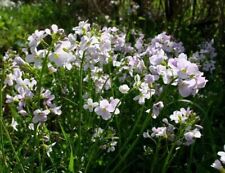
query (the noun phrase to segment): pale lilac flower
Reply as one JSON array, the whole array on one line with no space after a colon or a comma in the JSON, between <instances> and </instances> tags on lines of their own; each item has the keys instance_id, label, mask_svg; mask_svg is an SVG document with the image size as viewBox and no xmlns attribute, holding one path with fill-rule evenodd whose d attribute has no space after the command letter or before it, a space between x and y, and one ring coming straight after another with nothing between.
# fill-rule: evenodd
<instances>
[{"instance_id":1,"label":"pale lilac flower","mask_svg":"<svg viewBox=\"0 0 225 173\"><path fill-rule=\"evenodd\" d=\"M182 97L186 97L192 94L193 93L195 93L196 80L194 79L190 79L192 80L184 80L180 82L178 86L179 92Z\"/></svg>"},{"instance_id":2,"label":"pale lilac flower","mask_svg":"<svg viewBox=\"0 0 225 173\"><path fill-rule=\"evenodd\" d=\"M160 64L164 61L163 60L169 59L168 58L162 49L159 50L153 55L149 58L149 60L152 66L153 65L155 66Z\"/></svg>"},{"instance_id":3,"label":"pale lilac flower","mask_svg":"<svg viewBox=\"0 0 225 173\"><path fill-rule=\"evenodd\" d=\"M47 54L47 50L38 50L35 48L34 48L31 50L31 54L27 54L25 60L29 63L34 63L34 66L37 68L41 68L43 59L45 58Z\"/></svg>"},{"instance_id":4,"label":"pale lilac flower","mask_svg":"<svg viewBox=\"0 0 225 173\"><path fill-rule=\"evenodd\" d=\"M221 165L220 159L219 161L218 159L213 162L215 163L212 163L211 167L212 167L218 170L222 170L223 168L222 163Z\"/></svg>"},{"instance_id":5,"label":"pale lilac flower","mask_svg":"<svg viewBox=\"0 0 225 173\"><path fill-rule=\"evenodd\" d=\"M144 35L142 33L140 36L136 41L134 47L135 45L135 48L139 51L137 52L141 52L143 49L143 44L144 40L143 42Z\"/></svg>"},{"instance_id":6,"label":"pale lilac flower","mask_svg":"<svg viewBox=\"0 0 225 173\"><path fill-rule=\"evenodd\" d=\"M41 41L41 40L47 36L47 33L44 31L40 31L36 30L32 35L28 37L29 45L29 47L37 47L38 45Z\"/></svg>"},{"instance_id":7,"label":"pale lilac flower","mask_svg":"<svg viewBox=\"0 0 225 173\"><path fill-rule=\"evenodd\" d=\"M43 111L42 109L38 109L33 112L34 116L32 120L33 123L43 122L42 123L46 121L47 120L47 116L50 112L50 110L45 110Z\"/></svg>"},{"instance_id":8,"label":"pale lilac flower","mask_svg":"<svg viewBox=\"0 0 225 173\"><path fill-rule=\"evenodd\" d=\"M14 60L14 63L15 61L18 66L29 64L23 60L20 56L16 56Z\"/></svg>"},{"instance_id":9,"label":"pale lilac flower","mask_svg":"<svg viewBox=\"0 0 225 173\"><path fill-rule=\"evenodd\" d=\"M110 102L108 100L104 99L100 101L99 106L98 105L95 109L96 114L101 116L104 120L109 120L111 118L112 114L112 113L117 114L119 114L120 111L119 110L117 107L119 104L120 100L118 99L111 99Z\"/></svg>"},{"instance_id":10,"label":"pale lilac flower","mask_svg":"<svg viewBox=\"0 0 225 173\"><path fill-rule=\"evenodd\" d=\"M144 79L146 83L151 84L158 80L159 78L159 76L158 75L148 74L147 74Z\"/></svg>"},{"instance_id":11,"label":"pale lilac flower","mask_svg":"<svg viewBox=\"0 0 225 173\"><path fill-rule=\"evenodd\" d=\"M198 128L194 128L196 129L189 131L184 134L184 137L186 141L184 144L186 145L190 145L194 142L196 138L201 138L201 134Z\"/></svg>"},{"instance_id":12,"label":"pale lilac flower","mask_svg":"<svg viewBox=\"0 0 225 173\"><path fill-rule=\"evenodd\" d=\"M163 109L164 105L162 101L160 101L158 102L154 104L153 103L152 114L152 118L156 119L160 113L161 110Z\"/></svg>"}]
</instances>

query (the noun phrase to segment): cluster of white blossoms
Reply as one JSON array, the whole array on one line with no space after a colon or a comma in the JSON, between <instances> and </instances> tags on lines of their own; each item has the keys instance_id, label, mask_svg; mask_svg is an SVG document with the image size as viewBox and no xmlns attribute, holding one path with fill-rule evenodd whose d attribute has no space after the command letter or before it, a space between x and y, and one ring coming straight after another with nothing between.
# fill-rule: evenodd
<instances>
[{"instance_id":1,"label":"cluster of white blossoms","mask_svg":"<svg viewBox=\"0 0 225 173\"><path fill-rule=\"evenodd\" d=\"M197 63L203 71L212 73L215 69L215 67L216 63L215 58L217 55L215 48L213 46L214 40L209 41L211 42L203 42L203 43L199 45L200 49L200 50L194 53L193 54L190 59L193 62Z\"/></svg>"},{"instance_id":2,"label":"cluster of white blossoms","mask_svg":"<svg viewBox=\"0 0 225 173\"><path fill-rule=\"evenodd\" d=\"M16 3L10 0L0 0L0 8L8 7L6 8L11 7L15 7L16 5ZM19 3L20 3L20 2L19 1Z\"/></svg>"},{"instance_id":3,"label":"cluster of white blossoms","mask_svg":"<svg viewBox=\"0 0 225 173\"><path fill-rule=\"evenodd\" d=\"M94 133L91 139L92 142L97 142L97 141L101 143L100 148L107 151L108 153L110 152L114 152L118 142L116 141L118 141L118 137L116 136L115 131L112 127L108 127L108 129L103 129L99 127L94 129Z\"/></svg>"},{"instance_id":4,"label":"cluster of white blossoms","mask_svg":"<svg viewBox=\"0 0 225 173\"><path fill-rule=\"evenodd\" d=\"M151 136L149 130L143 133L143 137L146 138L156 137L157 138L162 138L167 139L174 142L179 145L181 144L186 145L190 145L194 143L195 139L201 138L201 134L200 129L202 129L202 127L201 126L196 124L196 123L199 119L199 118L193 111L188 108L188 109L181 108L179 111L174 111L172 115L170 115L170 119L171 123L169 121L167 118L162 119L164 126L160 127L153 127L151 131ZM176 124L172 124L173 120Z\"/></svg>"},{"instance_id":5,"label":"cluster of white blossoms","mask_svg":"<svg viewBox=\"0 0 225 173\"><path fill-rule=\"evenodd\" d=\"M178 86L178 89L181 96L186 97L196 94L200 89L204 87L207 81L203 75L199 70L197 65L189 61L187 55L183 53L184 49L182 43L173 41L171 36L167 36L165 32L158 35L149 42L145 42L143 34L137 39L134 45L126 41L126 34L122 33L116 27L108 28L104 27L102 30L96 31L86 22L80 22L78 27L73 28L74 32L65 37L63 29L58 29L57 25L52 25L51 29L37 31L28 38L29 42L29 49L25 51L26 55L26 62L33 63L37 67L41 67L42 64L45 57L48 57L48 66L50 71L55 72L58 67L63 67L69 70L73 68L83 68L84 71L92 73L84 76L84 81L92 80L95 85L96 92L101 92L104 90L110 90L113 78L111 77L112 73L105 70L103 66L112 65L113 69L117 69L116 74L120 76L119 78L121 82L127 82L126 90L134 85L139 90L139 94L133 99L138 101L139 104L143 104L154 95L157 93L157 82L161 85L169 85ZM52 49L42 49L46 43L45 38L49 36L53 37L52 40L56 40L53 45L48 46ZM139 80L134 83L130 82L130 77ZM119 90L123 92L125 86L121 86Z\"/></svg>"},{"instance_id":6,"label":"cluster of white blossoms","mask_svg":"<svg viewBox=\"0 0 225 173\"><path fill-rule=\"evenodd\" d=\"M224 151L220 151L217 153L220 158L214 161L214 163L210 166L218 170L222 173L224 173L225 171L224 164L225 166L225 145L224 147Z\"/></svg>"},{"instance_id":7,"label":"cluster of white blossoms","mask_svg":"<svg viewBox=\"0 0 225 173\"><path fill-rule=\"evenodd\" d=\"M126 34L113 27L105 27L100 30L97 26L92 28L89 23L82 21L78 26L73 28L73 32L67 35L65 34L64 30L53 24L50 29L38 30L28 37L28 41L27 48L24 48L20 56L15 54L10 59L7 54L4 58L9 66L6 73L5 85L10 88L6 95L6 104L14 103L20 115L32 115L32 123L43 123L47 121L49 115L53 114L58 115L62 114L61 107L56 104L57 102L64 107L61 95L66 93L51 93L59 88L65 90L71 90L74 95L68 100L74 103L73 111L83 109L101 117L97 120L104 120L108 123L112 122L114 116L119 114L124 110L119 106L127 103L125 99L129 97L130 104L135 104L152 107L145 112L151 113L152 118L157 119L165 104L163 96L168 88L173 90L171 97L186 97L196 95L200 89L205 87L207 81L203 74L195 63L191 62L188 57L184 52L184 48L181 42L177 42L170 36L164 32L149 41L145 39L143 34L134 33L134 43L129 42ZM163 119L164 126L160 127L153 127L152 130L144 133L144 137L163 137L180 144L189 145L193 143L196 139L201 137L200 128L202 127L195 124L198 118L191 110L182 108L182 109L173 113L170 117L171 124L167 118ZM61 76L60 72L72 75L67 77L72 81L71 88L67 88L67 82L64 86L60 81L55 80L55 76ZM117 144L116 138L112 137L112 140L104 143L103 148L109 152L114 151ZM181 135L176 134L180 127L184 129ZM101 133L100 129L95 133ZM14 123L13 127L16 128L16 124ZM84 111L80 114L88 113ZM76 98L79 100L70 100Z\"/></svg>"},{"instance_id":8,"label":"cluster of white blossoms","mask_svg":"<svg viewBox=\"0 0 225 173\"><path fill-rule=\"evenodd\" d=\"M25 116L31 114L29 107L31 106L36 107L34 104L35 96L37 99L37 95L40 95L40 98L42 102L42 107L37 107L37 109L33 111L33 117L32 119L33 123L44 122L47 120L47 115L51 113L56 115L60 115L61 113L61 106L57 106L57 105L53 103L55 96L51 94L50 90L42 88L41 89L40 93L38 93L38 89L37 82L32 76L33 75L29 75L22 70L22 68L28 65L21 57L17 56L13 59L10 58L8 54L6 54L3 59L5 64L8 65L6 77L4 83L6 88L8 89L12 89L7 92L6 97L6 101L4 101L8 104L12 104L17 105L17 110L19 114Z\"/></svg>"}]
</instances>

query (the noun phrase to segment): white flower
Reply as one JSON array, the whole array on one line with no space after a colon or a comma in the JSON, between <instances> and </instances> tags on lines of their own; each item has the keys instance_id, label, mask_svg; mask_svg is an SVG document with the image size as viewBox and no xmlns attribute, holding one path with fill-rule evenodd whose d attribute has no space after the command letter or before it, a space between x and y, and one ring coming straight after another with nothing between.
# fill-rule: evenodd
<instances>
[{"instance_id":1,"label":"white flower","mask_svg":"<svg viewBox=\"0 0 225 173\"><path fill-rule=\"evenodd\" d=\"M90 98L88 99L86 104L84 104L83 108L86 109L90 110L89 111L89 112L93 112L93 109L98 106L98 103L97 102L93 102L93 99Z\"/></svg>"},{"instance_id":2,"label":"white flower","mask_svg":"<svg viewBox=\"0 0 225 173\"><path fill-rule=\"evenodd\" d=\"M145 99L150 99L152 96L153 95L155 94L155 90L148 87L150 86L146 83L144 82L142 83L141 84L141 85L139 89L140 93L139 95L133 98L133 100L138 100L138 103L142 105L143 104L145 103Z\"/></svg>"},{"instance_id":3,"label":"white flower","mask_svg":"<svg viewBox=\"0 0 225 173\"><path fill-rule=\"evenodd\" d=\"M117 145L117 141L112 141L112 143L111 141L107 150L107 152L114 152L115 150L115 146Z\"/></svg>"},{"instance_id":4,"label":"white flower","mask_svg":"<svg viewBox=\"0 0 225 173\"><path fill-rule=\"evenodd\" d=\"M75 58L73 54L69 52L70 46L71 48L71 43L68 41L61 41L59 45L56 46L56 48L55 52L50 55L49 57L50 61L54 62L56 65L56 66L60 67L64 67L68 69L69 71L72 67L71 62L75 60Z\"/></svg>"},{"instance_id":5,"label":"white flower","mask_svg":"<svg viewBox=\"0 0 225 173\"><path fill-rule=\"evenodd\" d=\"M145 131L147 132L143 132L143 137L146 138L151 138L150 133L149 135L149 130Z\"/></svg>"},{"instance_id":6,"label":"white flower","mask_svg":"<svg viewBox=\"0 0 225 173\"><path fill-rule=\"evenodd\" d=\"M80 21L78 26L73 28L73 30L74 30L76 34L80 35L83 34L89 30L90 30L90 24L86 21Z\"/></svg>"},{"instance_id":7,"label":"white flower","mask_svg":"<svg viewBox=\"0 0 225 173\"><path fill-rule=\"evenodd\" d=\"M48 157L50 157L50 153L53 151L52 148L56 143L56 142L53 143L47 146L47 150L46 153Z\"/></svg>"},{"instance_id":8,"label":"white flower","mask_svg":"<svg viewBox=\"0 0 225 173\"><path fill-rule=\"evenodd\" d=\"M95 128L94 131L95 131L92 137L91 141L94 142L95 142L97 138L100 138L104 131L103 129L99 127L100 128Z\"/></svg>"},{"instance_id":9,"label":"white flower","mask_svg":"<svg viewBox=\"0 0 225 173\"><path fill-rule=\"evenodd\" d=\"M130 89L128 86L129 85L123 84L125 85L121 85L119 88L119 91L124 94L127 94Z\"/></svg>"},{"instance_id":10,"label":"white flower","mask_svg":"<svg viewBox=\"0 0 225 173\"><path fill-rule=\"evenodd\" d=\"M165 127L157 127L159 128L154 127L152 128L152 132L151 136L154 137L167 137L167 128Z\"/></svg>"},{"instance_id":11,"label":"white flower","mask_svg":"<svg viewBox=\"0 0 225 173\"><path fill-rule=\"evenodd\" d=\"M34 123L30 123L28 126L28 130L29 129L33 131L34 131Z\"/></svg>"},{"instance_id":12,"label":"white flower","mask_svg":"<svg viewBox=\"0 0 225 173\"><path fill-rule=\"evenodd\" d=\"M56 115L61 115L62 114L61 107L62 106L54 106L56 105L52 106L53 107L49 108L51 112L55 114Z\"/></svg>"},{"instance_id":13,"label":"white flower","mask_svg":"<svg viewBox=\"0 0 225 173\"><path fill-rule=\"evenodd\" d=\"M220 161L224 164L225 164L225 152L224 151L220 151L217 153L220 157Z\"/></svg>"},{"instance_id":14,"label":"white flower","mask_svg":"<svg viewBox=\"0 0 225 173\"><path fill-rule=\"evenodd\" d=\"M18 113L24 116L28 114L25 110L21 109L23 110L19 110Z\"/></svg>"},{"instance_id":15,"label":"white flower","mask_svg":"<svg viewBox=\"0 0 225 173\"><path fill-rule=\"evenodd\" d=\"M170 117L171 121L175 121L175 123L185 123L187 119L188 119L192 112L189 108L187 110L183 108L181 108L180 111L174 111L172 115L170 115Z\"/></svg>"},{"instance_id":16,"label":"white flower","mask_svg":"<svg viewBox=\"0 0 225 173\"><path fill-rule=\"evenodd\" d=\"M15 131L18 131L17 126L18 125L17 120L16 122L14 118L12 118L11 126L12 126Z\"/></svg>"},{"instance_id":17,"label":"white flower","mask_svg":"<svg viewBox=\"0 0 225 173\"><path fill-rule=\"evenodd\" d=\"M7 84L9 86L13 86L14 75L10 73L10 74L7 75L5 80L4 83L5 84Z\"/></svg>"}]
</instances>

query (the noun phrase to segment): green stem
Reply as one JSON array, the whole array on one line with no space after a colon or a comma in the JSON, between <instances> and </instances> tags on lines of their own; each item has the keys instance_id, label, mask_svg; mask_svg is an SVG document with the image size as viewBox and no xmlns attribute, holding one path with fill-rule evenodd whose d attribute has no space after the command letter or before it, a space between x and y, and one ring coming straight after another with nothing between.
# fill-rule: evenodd
<instances>
[{"instance_id":1,"label":"green stem","mask_svg":"<svg viewBox=\"0 0 225 173\"><path fill-rule=\"evenodd\" d=\"M82 136L82 129L83 113L83 67L85 55L85 53L83 53L83 54L80 67L79 72L79 116L80 114L79 119L79 134L78 138L79 140L78 151L81 151L82 139L81 134Z\"/></svg>"},{"instance_id":2,"label":"green stem","mask_svg":"<svg viewBox=\"0 0 225 173\"><path fill-rule=\"evenodd\" d=\"M40 101L41 95L41 91L42 85L43 77L45 70L45 69L47 65L47 63L49 52L48 52L44 59L43 64L42 62L42 67L41 72L39 78L37 89L38 99L38 101Z\"/></svg>"},{"instance_id":3,"label":"green stem","mask_svg":"<svg viewBox=\"0 0 225 173\"><path fill-rule=\"evenodd\" d=\"M161 140L159 138L159 141L157 142L155 154L154 153L153 161L151 167L151 173L154 173L154 168L157 160L160 147Z\"/></svg>"},{"instance_id":4,"label":"green stem","mask_svg":"<svg viewBox=\"0 0 225 173\"><path fill-rule=\"evenodd\" d=\"M112 173L116 172L117 170L127 157L131 152L136 145L141 135L149 123L149 119L150 121L149 117L146 117L146 118L139 133L139 134L129 147L125 154L123 155L122 156L121 160L116 165L111 172ZM129 142L130 138L128 141L127 139L126 145L122 145L124 146L127 146L127 142ZM131 136L132 138L134 131L133 129L132 133L133 134L129 136L129 137ZM144 107L143 105L142 112ZM142 114L138 115L141 116L141 115Z\"/></svg>"},{"instance_id":5,"label":"green stem","mask_svg":"<svg viewBox=\"0 0 225 173\"><path fill-rule=\"evenodd\" d=\"M96 147L98 143L99 142L95 142L92 146L90 150L91 152L88 158L89 158L87 165L84 172L85 173L89 172L88 169L90 165L92 160L94 157L97 152L98 154L98 149Z\"/></svg>"},{"instance_id":6,"label":"green stem","mask_svg":"<svg viewBox=\"0 0 225 173\"><path fill-rule=\"evenodd\" d=\"M2 126L9 141L14 154L17 161L20 167L22 172L25 173L25 171L20 159L19 158L16 151L14 146L13 145L12 140L9 133L2 120L0 122L1 122L1 126Z\"/></svg>"},{"instance_id":7,"label":"green stem","mask_svg":"<svg viewBox=\"0 0 225 173\"><path fill-rule=\"evenodd\" d=\"M225 173L225 169L223 168L220 170L218 171L221 173Z\"/></svg>"},{"instance_id":8,"label":"green stem","mask_svg":"<svg viewBox=\"0 0 225 173\"><path fill-rule=\"evenodd\" d=\"M172 154L176 145L174 144L176 143L173 143L170 149L168 154L167 155L167 156L163 165L162 172L162 173L166 173L168 167L170 163Z\"/></svg>"}]
</instances>

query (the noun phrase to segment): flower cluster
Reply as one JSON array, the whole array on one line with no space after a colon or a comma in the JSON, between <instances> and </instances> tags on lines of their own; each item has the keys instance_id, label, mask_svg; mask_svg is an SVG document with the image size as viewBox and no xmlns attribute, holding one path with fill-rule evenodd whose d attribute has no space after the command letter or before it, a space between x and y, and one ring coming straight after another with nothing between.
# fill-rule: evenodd
<instances>
[{"instance_id":1,"label":"flower cluster","mask_svg":"<svg viewBox=\"0 0 225 173\"><path fill-rule=\"evenodd\" d=\"M214 41L212 40L209 42L203 42L203 43L199 45L200 49L200 50L194 53L193 54L190 59L193 62L198 63L200 67L203 71L212 73L215 69L215 65L216 63L215 58L217 55L215 48L213 46Z\"/></svg>"},{"instance_id":2,"label":"flower cluster","mask_svg":"<svg viewBox=\"0 0 225 173\"><path fill-rule=\"evenodd\" d=\"M90 98L88 99L86 104L83 105L84 109L88 109L90 111L88 112L93 112L93 110L94 110L96 114L102 117L102 119L107 120L109 120L112 116L114 114L116 115L120 113L119 109L117 108L119 105L120 104L120 100L119 99L115 99L111 97L109 102L107 99L101 99L99 103L95 102Z\"/></svg>"},{"instance_id":3,"label":"flower cluster","mask_svg":"<svg viewBox=\"0 0 225 173\"><path fill-rule=\"evenodd\" d=\"M58 115L62 114L61 113L61 106L57 106L57 105L53 103L55 96L51 94L50 90L42 88L40 94L38 91L37 80L33 77L26 74L22 69L22 68L26 68L30 66L21 58L22 57L17 56L13 59L14 60L10 59L10 53L4 56L4 62L9 65L8 72L5 79L4 83L6 87L7 87L12 90L6 94L6 101L4 101L8 104L13 104L17 105L17 109L18 113L24 116L27 115L32 114L30 108L31 107L37 107L35 104L34 100L41 99L43 108L38 107L37 109L33 111L33 117L32 121L35 123L41 122L45 122L47 119L47 115L51 113ZM37 96L41 96L38 99Z\"/></svg>"},{"instance_id":4,"label":"flower cluster","mask_svg":"<svg viewBox=\"0 0 225 173\"><path fill-rule=\"evenodd\" d=\"M201 126L196 124L196 121L199 119L193 111L188 108L188 109L181 108L179 111L174 111L172 115L170 115L170 119L171 123L169 121L167 118L162 119L164 126L160 127L153 127L151 131L151 136L149 130L143 133L143 137L146 138L156 137L157 138L164 138L174 142L179 145L182 144L187 145L191 145L197 138L201 138L201 134L200 129L202 129L202 127ZM172 124L173 120L176 124Z\"/></svg>"},{"instance_id":5,"label":"flower cluster","mask_svg":"<svg viewBox=\"0 0 225 173\"><path fill-rule=\"evenodd\" d=\"M100 148L107 151L108 153L110 152L114 152L118 142L117 143L118 138L115 133L115 130L111 127L110 127L107 129L103 129L99 127L94 129L94 133L91 140L93 142L97 142L97 141L101 143Z\"/></svg>"},{"instance_id":6,"label":"flower cluster","mask_svg":"<svg viewBox=\"0 0 225 173\"><path fill-rule=\"evenodd\" d=\"M84 77L84 81L92 80L95 85L97 92L103 92L103 90L110 90L112 81L111 73L104 70L104 66L112 64L115 69L118 69L117 73L121 82L125 82L127 76L140 80L130 84L135 86L139 91L139 95L133 98L141 104L144 104L146 99L150 99L156 92L157 87L156 83L167 85L171 84L178 87L179 92L181 96L185 97L196 94L198 90L204 87L207 81L199 70L197 65L189 61L186 54L183 53L184 49L182 43L173 41L172 37L167 35L165 32L152 39L150 43L145 43L144 36L140 35L135 43L134 47L125 41L126 35L114 27L112 28L108 28L104 27L98 34L93 34L93 30L87 22L80 22L78 26L73 29L75 33L71 33L66 38L62 29L58 29L57 25L52 25L51 29L37 31L28 38L29 42L29 51L26 52L26 58L27 62L32 63L37 67L40 67L45 57L48 57L48 66L52 69L60 67L64 67L69 70L73 68L83 68L84 71L89 71L88 75ZM50 36L56 40L51 49L40 49L40 44L46 44L45 37ZM123 51L124 57L120 56ZM160 82L162 77L163 83ZM57 70L51 70L54 72Z\"/></svg>"},{"instance_id":7,"label":"flower cluster","mask_svg":"<svg viewBox=\"0 0 225 173\"><path fill-rule=\"evenodd\" d=\"M131 129L134 124L134 128L127 142L132 139L132 135L141 127L137 124L143 119L147 119L143 115L143 111L150 107L147 111L156 122L161 122L161 113L170 98L175 99L181 97L187 97L196 95L206 85L207 81L203 74L195 63L191 62L188 57L184 52L184 48L181 42L177 42L174 38L168 35L164 32L149 40L144 38L144 34L133 32L134 42L130 42L126 34L115 27L105 27L99 30L98 26L92 26L86 21L81 21L78 26L74 27L72 33L66 35L64 30L53 24L50 29L40 30L36 30L33 34L28 37L28 41L27 48L23 49L21 55L14 53L5 55L4 60L7 68L4 82L6 90L6 97L5 102L11 106L15 106L19 114L29 117L29 129L35 132L40 126L44 132L44 123L48 120L50 115L65 115L61 118L68 126L63 135L65 138L67 131L73 130L77 145L91 144L95 143L95 145L108 152L114 152L117 145L122 146L121 142L116 135L114 125L117 125L116 129L124 134L126 130L121 130L119 126L124 121L130 123L129 127L124 128ZM163 126L159 127L144 123L141 133L150 125L152 129L143 134L145 138L165 138L173 142L177 145L191 145L196 139L201 137L200 126L196 124L198 118L194 112L189 109L182 108L171 115L163 119ZM13 118L11 125L16 131L18 124ZM47 151L50 157L51 148L55 144L52 140ZM113 116L121 114L125 116L116 119L116 124ZM90 136L90 131L94 130L94 134ZM135 117L139 113L137 123ZM123 134L118 136L127 136Z\"/></svg>"}]
</instances>

